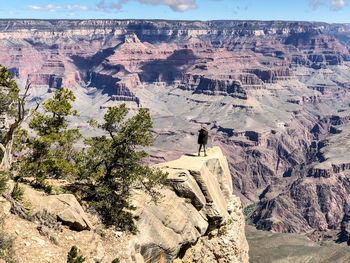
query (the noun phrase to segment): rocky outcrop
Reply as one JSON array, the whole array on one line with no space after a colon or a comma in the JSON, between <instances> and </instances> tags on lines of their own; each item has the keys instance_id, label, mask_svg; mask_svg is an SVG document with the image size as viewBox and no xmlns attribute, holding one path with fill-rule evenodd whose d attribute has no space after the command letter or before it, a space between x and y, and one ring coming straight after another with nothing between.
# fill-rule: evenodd
<instances>
[{"instance_id":1,"label":"rocky outcrop","mask_svg":"<svg viewBox=\"0 0 350 263\"><path fill-rule=\"evenodd\" d=\"M242 229L242 220L244 217L242 213L242 208L238 197L233 197L231 201L228 204L228 210L231 215L236 215L229 218L227 222L218 229L214 229L205 236L200 238L196 244L187 250L182 258L174 261L176 263L182 263L198 262L202 263L211 262L229 262L235 263L248 262L248 257L246 253L247 247L246 241L237 230Z\"/></svg>"},{"instance_id":2,"label":"rocky outcrop","mask_svg":"<svg viewBox=\"0 0 350 263\"><path fill-rule=\"evenodd\" d=\"M49 88L56 89L61 88L62 84L62 77L57 76L54 74L37 73L33 73L28 75L28 83L31 83L32 85L39 86L48 86Z\"/></svg>"},{"instance_id":3,"label":"rocky outcrop","mask_svg":"<svg viewBox=\"0 0 350 263\"><path fill-rule=\"evenodd\" d=\"M255 75L264 82L267 83L275 83L279 80L288 80L291 75L291 73L288 67L283 67L278 67L272 68L266 69L268 68L262 69L264 68L252 69L247 69L246 72L248 73L252 73Z\"/></svg>"},{"instance_id":4,"label":"rocky outcrop","mask_svg":"<svg viewBox=\"0 0 350 263\"><path fill-rule=\"evenodd\" d=\"M52 215L57 217L57 220L68 226L73 229L79 231L87 229L93 229L92 225L79 203L76 199L74 195L70 194L50 195L42 194L37 194L34 190L29 187L25 187L26 194L25 197L28 202L34 205L33 214L44 210Z\"/></svg>"},{"instance_id":5,"label":"rocky outcrop","mask_svg":"<svg viewBox=\"0 0 350 263\"><path fill-rule=\"evenodd\" d=\"M348 211L347 212L344 216L341 223L341 230L338 234L338 242L347 242L348 245L350 245L350 212Z\"/></svg>"},{"instance_id":6,"label":"rocky outcrop","mask_svg":"<svg viewBox=\"0 0 350 263\"><path fill-rule=\"evenodd\" d=\"M243 88L241 83L239 80L225 79L219 79L214 76L191 76L189 79L188 77L185 85L180 85L179 88L187 90L193 90L193 94L204 94L213 96L214 95L221 95L234 97L242 99L247 99L247 95Z\"/></svg>"},{"instance_id":7,"label":"rocky outcrop","mask_svg":"<svg viewBox=\"0 0 350 263\"><path fill-rule=\"evenodd\" d=\"M162 198L155 204L150 201L150 197L141 192L135 192L133 199L136 207L138 207L137 214L139 218L137 225L139 232L133 242L136 253L142 255L143 260L136 262L171 262L176 258L176 262L248 262L248 248L244 233L244 218L242 212L242 208L239 198L232 195L232 184L227 161L218 147L208 149L208 157L198 157L194 155L186 155L177 160L156 165L168 173L168 184L172 186L173 190L167 189L161 189Z\"/></svg>"}]
</instances>

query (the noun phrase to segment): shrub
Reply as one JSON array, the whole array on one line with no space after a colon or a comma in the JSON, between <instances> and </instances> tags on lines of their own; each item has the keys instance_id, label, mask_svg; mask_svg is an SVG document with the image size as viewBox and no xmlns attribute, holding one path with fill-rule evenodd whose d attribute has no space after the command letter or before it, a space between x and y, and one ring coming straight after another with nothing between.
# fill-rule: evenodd
<instances>
[{"instance_id":1,"label":"shrub","mask_svg":"<svg viewBox=\"0 0 350 263\"><path fill-rule=\"evenodd\" d=\"M8 177L6 173L5 172L1 172L0 170L0 194L4 192L6 190L7 186Z\"/></svg>"},{"instance_id":2,"label":"shrub","mask_svg":"<svg viewBox=\"0 0 350 263\"><path fill-rule=\"evenodd\" d=\"M24 189L20 186L18 182L15 183L17 184L15 184L13 189L11 195L16 201L21 202L23 201Z\"/></svg>"},{"instance_id":3,"label":"shrub","mask_svg":"<svg viewBox=\"0 0 350 263\"><path fill-rule=\"evenodd\" d=\"M254 225L254 223L252 217L252 216L254 212L257 208L258 204L256 203L254 203L249 205L243 209L243 213L245 217L246 223L249 225Z\"/></svg>"},{"instance_id":4,"label":"shrub","mask_svg":"<svg viewBox=\"0 0 350 263\"><path fill-rule=\"evenodd\" d=\"M80 255L78 257L78 248L76 246L72 246L72 247L68 253L67 256L67 263L81 263L85 262L85 258Z\"/></svg>"}]
</instances>

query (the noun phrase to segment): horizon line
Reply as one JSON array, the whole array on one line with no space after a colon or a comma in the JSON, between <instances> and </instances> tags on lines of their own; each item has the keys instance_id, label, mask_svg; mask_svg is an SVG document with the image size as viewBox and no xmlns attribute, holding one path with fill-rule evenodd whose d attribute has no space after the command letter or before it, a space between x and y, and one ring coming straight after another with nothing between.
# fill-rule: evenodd
<instances>
[{"instance_id":1,"label":"horizon line","mask_svg":"<svg viewBox=\"0 0 350 263\"><path fill-rule=\"evenodd\" d=\"M53 19L47 18L0 18L0 21L22 20L49 21L89 21L87 20L95 21L99 20L100 21L128 21L132 20L139 21L156 21L179 22L227 22L231 21L244 22L292 22L313 23L317 23L330 24L328 25L335 24L339 24L350 25L350 22L333 22L333 23L322 21L299 20L269 20L247 19L246 20L240 19L223 19L203 20L199 20L173 19L151 18L153 19L139 18L125 18L121 19L105 18L91 18L81 19L59 18L51 18Z\"/></svg>"}]
</instances>

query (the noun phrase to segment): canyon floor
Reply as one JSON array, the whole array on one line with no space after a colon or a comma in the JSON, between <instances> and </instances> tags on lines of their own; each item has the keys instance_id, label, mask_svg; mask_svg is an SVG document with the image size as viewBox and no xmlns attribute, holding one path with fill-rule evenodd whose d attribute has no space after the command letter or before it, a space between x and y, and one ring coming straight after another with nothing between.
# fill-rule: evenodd
<instances>
[{"instance_id":1,"label":"canyon floor","mask_svg":"<svg viewBox=\"0 0 350 263\"><path fill-rule=\"evenodd\" d=\"M348 246L344 245L336 244L330 240L321 244L311 241L307 236L298 234L275 233L259 230L251 226L246 226L246 235L250 250L249 253L250 263L288 263L292 262L299 263L306 263L304 262L313 263L342 263L350 261L350 250Z\"/></svg>"}]
</instances>

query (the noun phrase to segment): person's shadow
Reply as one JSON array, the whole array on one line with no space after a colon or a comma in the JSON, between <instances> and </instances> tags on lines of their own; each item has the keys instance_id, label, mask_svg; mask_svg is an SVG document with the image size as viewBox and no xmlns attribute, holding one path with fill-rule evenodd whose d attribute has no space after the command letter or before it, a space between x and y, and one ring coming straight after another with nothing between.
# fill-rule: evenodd
<instances>
[{"instance_id":1,"label":"person's shadow","mask_svg":"<svg viewBox=\"0 0 350 263\"><path fill-rule=\"evenodd\" d=\"M188 153L183 155L188 156L196 157L198 155L194 154L192 154Z\"/></svg>"}]
</instances>

